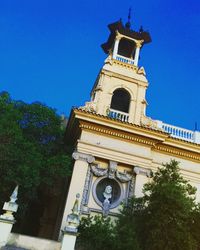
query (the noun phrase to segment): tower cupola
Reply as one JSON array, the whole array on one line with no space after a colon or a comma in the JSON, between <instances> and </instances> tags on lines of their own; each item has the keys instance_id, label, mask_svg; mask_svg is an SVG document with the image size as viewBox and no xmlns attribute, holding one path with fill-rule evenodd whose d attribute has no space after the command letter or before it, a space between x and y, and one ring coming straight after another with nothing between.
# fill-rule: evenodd
<instances>
[{"instance_id":1,"label":"tower cupola","mask_svg":"<svg viewBox=\"0 0 200 250\"><path fill-rule=\"evenodd\" d=\"M149 33L143 30L141 27L139 31L137 31L131 30L130 19L128 21L124 26L122 22L120 18L120 20L114 23L108 25L109 31L110 29L110 34L108 39L107 42L101 45L105 53L112 56L112 58L120 61L138 66L138 63L140 50L143 46L143 45L151 42L151 38Z\"/></svg>"}]
</instances>

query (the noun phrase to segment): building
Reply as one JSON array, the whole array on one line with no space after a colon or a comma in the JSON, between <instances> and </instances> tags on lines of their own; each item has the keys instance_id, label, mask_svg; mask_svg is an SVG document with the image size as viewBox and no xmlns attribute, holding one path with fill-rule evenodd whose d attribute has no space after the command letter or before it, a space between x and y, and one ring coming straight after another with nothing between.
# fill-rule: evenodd
<instances>
[{"instance_id":1,"label":"building","mask_svg":"<svg viewBox=\"0 0 200 250\"><path fill-rule=\"evenodd\" d=\"M76 194L79 193L81 203L80 207L81 213L86 215L93 213L115 216L118 214L122 201L126 202L128 198L134 195L141 196L144 183L148 182L150 171L154 171L164 163L174 159L180 162L181 173L191 184L197 188L197 194L196 199L200 202L200 132L196 131L192 131L164 123L158 120L153 120L146 116L146 91L148 87L148 82L144 68L139 65L140 50L147 44L151 42L150 34L142 29L135 31L131 29L130 20L124 25L121 20L109 25L110 35L106 43L102 44L102 49L107 55L105 62L96 80L91 92L91 100L82 107L72 109L69 119L66 134L66 142L72 144L75 150L73 154L74 164L73 173L66 202L61 228L64 228L67 216L71 211Z\"/></svg>"}]
</instances>

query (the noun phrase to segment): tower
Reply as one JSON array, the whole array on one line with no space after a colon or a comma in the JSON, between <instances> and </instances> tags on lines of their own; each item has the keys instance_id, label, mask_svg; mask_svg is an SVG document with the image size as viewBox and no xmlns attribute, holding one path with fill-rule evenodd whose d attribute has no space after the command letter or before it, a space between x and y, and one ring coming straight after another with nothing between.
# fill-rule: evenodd
<instances>
[{"instance_id":1,"label":"tower","mask_svg":"<svg viewBox=\"0 0 200 250\"><path fill-rule=\"evenodd\" d=\"M145 95L148 84L145 74L144 68L138 65L139 61L140 51L144 45L151 42L151 38L149 33L144 31L141 27L139 31L130 30L130 19L124 26L121 20L108 25L110 32L107 42L101 45L104 52L108 55L91 92L91 102L86 103L85 110L92 111L102 115L106 115L112 118L121 120L122 121L136 124L140 124L142 117L145 116L146 106L146 102Z\"/></svg>"}]
</instances>

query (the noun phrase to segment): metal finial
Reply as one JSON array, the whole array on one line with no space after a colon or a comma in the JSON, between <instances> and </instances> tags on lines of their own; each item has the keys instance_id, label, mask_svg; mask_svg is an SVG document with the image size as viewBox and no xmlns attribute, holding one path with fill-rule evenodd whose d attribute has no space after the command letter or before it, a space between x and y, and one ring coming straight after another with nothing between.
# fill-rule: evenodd
<instances>
[{"instance_id":1,"label":"metal finial","mask_svg":"<svg viewBox=\"0 0 200 250\"><path fill-rule=\"evenodd\" d=\"M128 16L128 20L125 26L126 28L130 29L131 25L131 21L130 23L131 17L131 6L129 9Z\"/></svg>"}]
</instances>

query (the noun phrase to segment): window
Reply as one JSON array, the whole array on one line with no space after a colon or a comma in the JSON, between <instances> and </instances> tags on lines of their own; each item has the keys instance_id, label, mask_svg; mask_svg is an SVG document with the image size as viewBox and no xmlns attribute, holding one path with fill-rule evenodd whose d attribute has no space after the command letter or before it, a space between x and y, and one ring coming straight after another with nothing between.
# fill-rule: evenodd
<instances>
[{"instance_id":1,"label":"window","mask_svg":"<svg viewBox=\"0 0 200 250\"><path fill-rule=\"evenodd\" d=\"M119 43L118 52L119 55L129 58L134 58L135 48L136 47L134 42L130 40L123 38L122 38Z\"/></svg>"},{"instance_id":2,"label":"window","mask_svg":"<svg viewBox=\"0 0 200 250\"><path fill-rule=\"evenodd\" d=\"M110 108L116 110L127 113L129 113L130 96L130 94L125 89L121 88L120 89L116 89L113 93L112 100L111 99L111 104Z\"/></svg>"},{"instance_id":3,"label":"window","mask_svg":"<svg viewBox=\"0 0 200 250\"><path fill-rule=\"evenodd\" d=\"M113 179L105 178L104 177L96 180L93 187L93 196L95 200L97 203L98 204L103 207L104 202L106 198L109 200L110 206L111 209L119 205L123 196L123 191L122 187L117 180Z\"/></svg>"}]
</instances>

